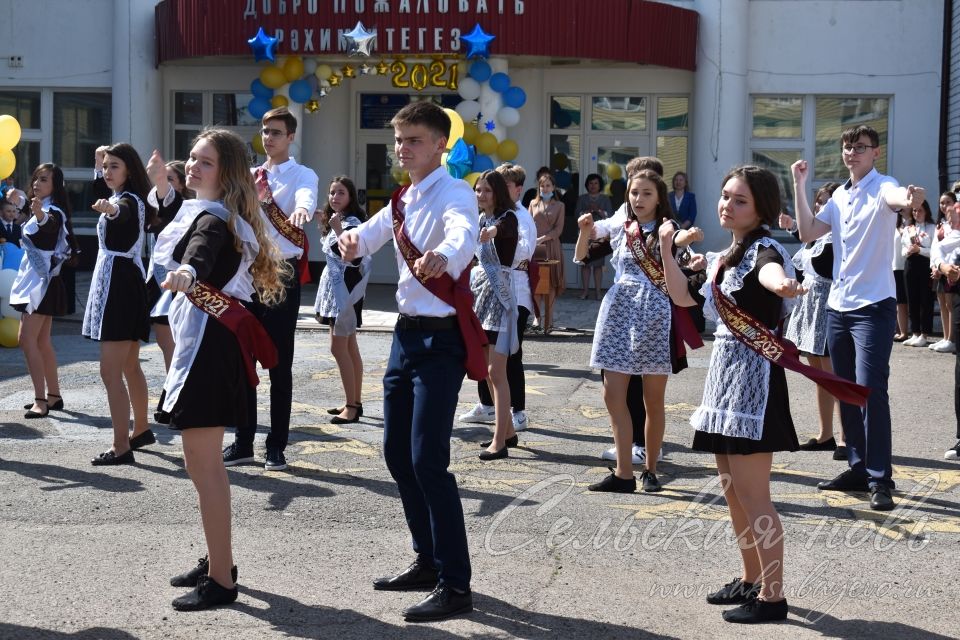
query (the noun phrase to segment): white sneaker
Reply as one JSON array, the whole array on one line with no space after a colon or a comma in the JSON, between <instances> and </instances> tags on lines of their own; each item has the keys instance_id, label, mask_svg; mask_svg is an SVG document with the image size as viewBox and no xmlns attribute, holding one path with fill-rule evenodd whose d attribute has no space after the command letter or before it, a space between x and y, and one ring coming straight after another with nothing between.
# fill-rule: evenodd
<instances>
[{"instance_id":1,"label":"white sneaker","mask_svg":"<svg viewBox=\"0 0 960 640\"><path fill-rule=\"evenodd\" d=\"M646 463L646 454L645 447L637 445L633 445L633 453L634 457L639 459L642 463ZM660 462L664 460L663 451L661 447L658 457L657 461Z\"/></svg>"},{"instance_id":2,"label":"white sneaker","mask_svg":"<svg viewBox=\"0 0 960 640\"><path fill-rule=\"evenodd\" d=\"M903 342L904 346L915 347L923 346L927 343L921 336L915 335L908 339Z\"/></svg>"},{"instance_id":3,"label":"white sneaker","mask_svg":"<svg viewBox=\"0 0 960 640\"><path fill-rule=\"evenodd\" d=\"M518 432L522 431L527 429L529 424L527 416L525 411L520 411L512 413L512 421L514 430Z\"/></svg>"},{"instance_id":4,"label":"white sneaker","mask_svg":"<svg viewBox=\"0 0 960 640\"><path fill-rule=\"evenodd\" d=\"M492 406L488 406L478 402L477 405L470 411L459 416L459 421L469 423L486 423L491 424L495 422L495 408Z\"/></svg>"},{"instance_id":5,"label":"white sneaker","mask_svg":"<svg viewBox=\"0 0 960 640\"><path fill-rule=\"evenodd\" d=\"M956 460L960 459L960 441L958 441L956 445L952 448L947 450L944 455L944 458L950 460Z\"/></svg>"},{"instance_id":6,"label":"white sneaker","mask_svg":"<svg viewBox=\"0 0 960 640\"><path fill-rule=\"evenodd\" d=\"M956 353L956 347L954 343L950 341L946 340L941 340L940 342L930 347L934 351L940 353Z\"/></svg>"},{"instance_id":7,"label":"white sneaker","mask_svg":"<svg viewBox=\"0 0 960 640\"><path fill-rule=\"evenodd\" d=\"M928 345L927 349L933 350L937 347L941 346L945 341L946 340L941 340L934 343Z\"/></svg>"},{"instance_id":8,"label":"white sneaker","mask_svg":"<svg viewBox=\"0 0 960 640\"><path fill-rule=\"evenodd\" d=\"M616 462L616 448L614 447L604 451L601 455L601 460L611 461ZM641 458L636 455L636 451L637 447L635 445L631 461L633 465L639 465L644 463L644 459Z\"/></svg>"}]
</instances>

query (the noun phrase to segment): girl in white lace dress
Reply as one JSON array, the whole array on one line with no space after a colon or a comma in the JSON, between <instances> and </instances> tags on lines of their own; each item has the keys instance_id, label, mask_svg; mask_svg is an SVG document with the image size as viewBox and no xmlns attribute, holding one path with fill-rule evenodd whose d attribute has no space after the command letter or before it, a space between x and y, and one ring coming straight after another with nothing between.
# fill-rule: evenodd
<instances>
[{"instance_id":1,"label":"girl in white lace dress","mask_svg":"<svg viewBox=\"0 0 960 640\"><path fill-rule=\"evenodd\" d=\"M806 291L795 279L793 266L784 249L769 236L768 227L777 221L781 198L777 178L767 170L749 165L732 170L725 178L718 206L720 226L733 232L733 245L723 254L708 254L702 289L692 288L670 253L672 233L669 228L661 230L661 244L670 295L678 305L693 306L696 296L704 301L705 314L718 322L702 403L690 419L696 430L692 449L714 453L734 529L739 541L744 573L707 598L711 604L742 604L739 608L724 612L724 619L731 622L756 622L786 619L787 605L783 593L783 529L770 497L769 482L774 451L797 450L799 445L791 418L784 371L741 343L719 318L711 284L716 275L721 294L769 328L775 329L792 308L793 298Z\"/></svg>"},{"instance_id":2,"label":"girl in white lace dress","mask_svg":"<svg viewBox=\"0 0 960 640\"><path fill-rule=\"evenodd\" d=\"M627 185L628 204L624 210L610 218L595 222L590 214L585 214L577 221L583 232L595 238L609 237L613 251L612 264L615 270L615 283L604 296L597 321L591 357L591 368L604 370L604 398L613 426L617 463L610 476L590 487L592 491L633 492L636 488L632 465L632 423L626 400L630 376L643 375L643 392L646 411L645 435L647 451L657 452L661 448L665 426L664 397L667 377L674 372L671 347L671 305L668 296L656 285L639 265L635 252L627 243L638 234L648 256L659 265L660 261L657 227L665 221L676 230L678 244L685 245L697 238L698 230L680 231L668 201L666 184L658 174L648 169L632 174ZM657 455L646 458L646 468L640 478L644 491L660 491L661 487L656 475Z\"/></svg>"}]
</instances>

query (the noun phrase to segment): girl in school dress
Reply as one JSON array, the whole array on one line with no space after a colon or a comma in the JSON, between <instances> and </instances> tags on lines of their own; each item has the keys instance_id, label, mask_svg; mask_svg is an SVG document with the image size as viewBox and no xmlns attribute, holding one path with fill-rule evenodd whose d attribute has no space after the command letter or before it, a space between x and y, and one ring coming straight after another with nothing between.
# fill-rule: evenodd
<instances>
[{"instance_id":1,"label":"girl in school dress","mask_svg":"<svg viewBox=\"0 0 960 640\"><path fill-rule=\"evenodd\" d=\"M471 272L471 289L474 295L474 310L490 342L487 349L488 383L493 396L495 411L495 425L493 439L482 444L485 450L479 454L480 459L486 461L508 457L508 448L518 446L518 438L513 424L509 386L506 369L507 359L519 349L519 336L517 332L517 305L513 287L511 271L519 237L518 222L505 178L495 170L487 170L478 178L474 188L481 214L479 243L476 249L478 264Z\"/></svg>"},{"instance_id":2,"label":"girl in school dress","mask_svg":"<svg viewBox=\"0 0 960 640\"><path fill-rule=\"evenodd\" d=\"M802 285L808 291L800 300L790 316L783 336L794 343L806 356L810 366L833 373L826 342L826 330L827 300L832 282L833 257L832 234L828 232L814 242L805 244L793 257L792 262L795 268L803 273ZM835 439L833 429L833 418L835 410L839 411L838 401L823 387L816 385L816 396L819 413L819 435L800 444L800 451L834 451L833 458L837 460L846 460L846 449L840 424ZM835 182L824 185L817 191L814 203L814 214L826 203L840 184Z\"/></svg>"},{"instance_id":3,"label":"girl in school dress","mask_svg":"<svg viewBox=\"0 0 960 640\"><path fill-rule=\"evenodd\" d=\"M10 292L10 305L21 313L19 341L34 388L34 402L26 405L25 419L34 419L46 416L50 410L63 410L64 404L60 392L56 356L50 338L53 317L66 316L67 304L66 290L60 274L61 266L72 253L68 238L70 230L70 209L63 173L57 165L45 163L38 166L32 174L28 193L31 215L22 227L21 245L24 254Z\"/></svg>"},{"instance_id":4,"label":"girl in school dress","mask_svg":"<svg viewBox=\"0 0 960 640\"><path fill-rule=\"evenodd\" d=\"M106 388L113 430L113 446L90 461L95 465L134 464L133 450L156 441L147 421L147 384L139 362L139 342L149 339L149 323L144 268L141 258L146 226L154 222L155 212L143 203L150 186L141 158L130 144L120 143L106 149L103 166L103 178L114 194L109 198L96 201L91 207L101 214L97 224L99 251L92 277L83 321L82 335L100 342L100 374ZM132 435L128 433L131 405L133 410L134 428Z\"/></svg>"},{"instance_id":5,"label":"girl in school dress","mask_svg":"<svg viewBox=\"0 0 960 640\"><path fill-rule=\"evenodd\" d=\"M778 179L766 169L744 165L731 171L724 180L718 210L721 227L732 231L733 245L723 254L708 254L706 271L699 278L703 288L691 287L672 256L664 261L670 295L678 305L691 306L702 300L706 315L718 323L702 403L689 420L695 430L693 450L714 453L735 533L741 542L742 575L707 597L708 603L743 605L723 613L725 621L751 623L786 619L788 606L783 595L783 528L770 498L769 483L773 452L798 450L799 444L792 422L784 368L774 365L733 336L718 314L711 283L716 279L721 295L774 331L793 306L793 298L806 290L796 281L789 254L769 236L768 228L776 222L781 200ZM661 253L670 257L671 230L661 231Z\"/></svg>"},{"instance_id":6,"label":"girl in school dress","mask_svg":"<svg viewBox=\"0 0 960 640\"><path fill-rule=\"evenodd\" d=\"M671 341L672 310L669 298L641 269L628 243L631 236L638 234L654 261L661 263L656 229L667 220L677 233L677 244L686 245L698 237L699 230L680 230L668 201L666 185L660 175L650 170L642 170L630 176L627 186L627 208L608 219L595 222L591 215L582 215L577 224L594 238L609 237L613 251L612 264L615 269L615 283L604 296L597 320L591 357L591 368L604 370L604 400L611 417L616 451L616 466L604 480L589 487L591 491L632 492L637 489L632 466L632 422L626 402L628 384L631 376L643 375L643 392L646 411L645 435L647 450L655 453L646 457L646 468L640 477L644 491L655 492L662 490L656 474L658 452L662 444L665 427L664 396L668 376L686 366L677 361Z\"/></svg>"},{"instance_id":7,"label":"girl in school dress","mask_svg":"<svg viewBox=\"0 0 960 640\"><path fill-rule=\"evenodd\" d=\"M357 227L363 222L365 215L358 202L356 189L352 180L345 176L337 176L331 181L327 203L318 218L324 237L322 247L326 257L326 265L320 279L314 308L318 322L330 326L330 349L338 367L346 400L344 406L328 409L333 424L356 423L363 414L362 397L363 363L358 345L356 331L362 324L363 299L368 279L371 257L359 258L351 262L344 262L339 254L338 239L341 233ZM351 308L355 312L342 314L339 310Z\"/></svg>"},{"instance_id":8,"label":"girl in school dress","mask_svg":"<svg viewBox=\"0 0 960 640\"><path fill-rule=\"evenodd\" d=\"M187 182L199 199L184 201L172 222L158 236L154 260L168 270L162 288L175 292L168 317L176 346L161 397L161 408L171 416L170 428L181 431L186 468L197 492L208 553L194 569L170 579L173 586L194 586L193 591L172 601L177 610L199 610L236 601L236 569L232 559L230 487L222 456L224 425L243 425L247 419L248 369L237 333L193 303L186 295L199 283L218 289L231 304L231 312L258 326L263 339L272 346L261 325L236 301L249 300L255 291L266 305L276 304L285 294L279 277L285 272L263 227L255 187L248 166L246 143L230 131L213 129L202 132L194 142L187 165ZM239 334L251 334L249 325Z\"/></svg>"}]
</instances>

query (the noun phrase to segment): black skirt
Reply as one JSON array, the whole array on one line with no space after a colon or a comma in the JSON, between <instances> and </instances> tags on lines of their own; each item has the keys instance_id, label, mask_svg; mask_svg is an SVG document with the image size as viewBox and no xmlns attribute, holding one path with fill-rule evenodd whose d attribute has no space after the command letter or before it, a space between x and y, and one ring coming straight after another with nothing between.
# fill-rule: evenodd
<instances>
[{"instance_id":1,"label":"black skirt","mask_svg":"<svg viewBox=\"0 0 960 640\"><path fill-rule=\"evenodd\" d=\"M146 283L147 295L147 303L148 315L159 300L163 292L155 278L151 277ZM169 325L168 317L166 315L158 316L150 315L150 322L153 324Z\"/></svg>"},{"instance_id":2,"label":"black skirt","mask_svg":"<svg viewBox=\"0 0 960 640\"><path fill-rule=\"evenodd\" d=\"M727 436L720 434L695 431L692 449L696 451L727 455L746 455L755 453L785 451L798 451L799 443L790 412L788 391L784 369L771 363L770 369L768 398L764 416L763 432L760 440Z\"/></svg>"},{"instance_id":3,"label":"black skirt","mask_svg":"<svg viewBox=\"0 0 960 640\"><path fill-rule=\"evenodd\" d=\"M121 257L114 257L112 266L110 286L103 314L99 341L148 341L150 332L149 323L146 286L140 269L129 259Z\"/></svg>"},{"instance_id":4,"label":"black skirt","mask_svg":"<svg viewBox=\"0 0 960 640\"><path fill-rule=\"evenodd\" d=\"M61 277L58 275L51 278L46 292L38 306L32 314L44 315L58 317L67 315L67 295L65 286ZM26 303L10 305L16 310L22 313L26 312Z\"/></svg>"},{"instance_id":5,"label":"black skirt","mask_svg":"<svg viewBox=\"0 0 960 640\"><path fill-rule=\"evenodd\" d=\"M893 270L894 276L896 292L896 304L907 304L907 299L905 282L904 277L904 270L900 269L901 270Z\"/></svg>"},{"instance_id":6,"label":"black skirt","mask_svg":"<svg viewBox=\"0 0 960 640\"><path fill-rule=\"evenodd\" d=\"M248 424L247 403L250 390L238 341L232 332L215 319L208 317L198 351L172 411L169 427L176 430L192 428L232 426L244 427ZM161 409L165 398L164 391L159 402Z\"/></svg>"}]
</instances>

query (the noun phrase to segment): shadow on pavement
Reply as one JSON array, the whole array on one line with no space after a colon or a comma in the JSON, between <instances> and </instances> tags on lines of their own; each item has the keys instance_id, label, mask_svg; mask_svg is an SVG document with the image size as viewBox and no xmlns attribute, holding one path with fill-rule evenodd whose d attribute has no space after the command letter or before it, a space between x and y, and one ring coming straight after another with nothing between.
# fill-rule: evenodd
<instances>
[{"instance_id":1,"label":"shadow on pavement","mask_svg":"<svg viewBox=\"0 0 960 640\"><path fill-rule=\"evenodd\" d=\"M0 622L0 638L23 640L137 640L138 637L127 632L117 629L98 627L82 630L71 633L60 632L51 630Z\"/></svg>"},{"instance_id":2,"label":"shadow on pavement","mask_svg":"<svg viewBox=\"0 0 960 640\"><path fill-rule=\"evenodd\" d=\"M78 488L89 488L103 491L121 493L128 493L143 491L144 487L141 481L120 476L109 475L101 472L91 472L59 466L32 462L27 463L3 459L0 462L0 472L7 471L48 484L39 488L43 491L53 491ZM9 637L0 633L1 638Z\"/></svg>"},{"instance_id":3,"label":"shadow on pavement","mask_svg":"<svg viewBox=\"0 0 960 640\"><path fill-rule=\"evenodd\" d=\"M792 618L784 624L812 628L826 638L860 639L871 640L878 638L895 638L905 640L915 638L921 638L927 640L952 640L955 636L943 635L899 622L895 622L854 619L841 620L824 612L790 606L790 614L801 617L800 621ZM786 631L783 635L788 636Z\"/></svg>"}]
</instances>

